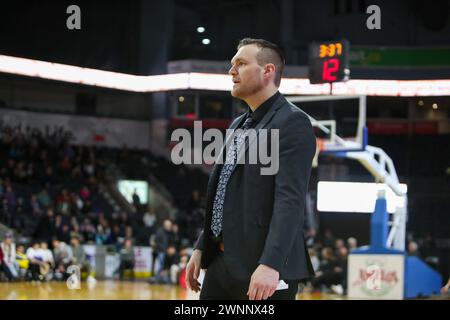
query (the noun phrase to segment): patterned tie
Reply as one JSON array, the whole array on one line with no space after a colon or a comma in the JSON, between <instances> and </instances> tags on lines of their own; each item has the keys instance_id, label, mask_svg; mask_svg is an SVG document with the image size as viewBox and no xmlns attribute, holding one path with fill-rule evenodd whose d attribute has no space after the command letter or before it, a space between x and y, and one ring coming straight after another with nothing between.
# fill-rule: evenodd
<instances>
[{"instance_id":1,"label":"patterned tie","mask_svg":"<svg viewBox=\"0 0 450 320\"><path fill-rule=\"evenodd\" d=\"M252 117L248 116L241 128L243 130L237 133L234 137L233 143L228 150L226 156L226 160L222 168L219 179L216 193L213 205L213 213L212 218L211 229L215 237L218 237L220 235L222 227L222 219L223 207L225 195L226 187L229 179L236 165L237 161L237 155L238 155L247 131L252 125L254 121Z\"/></svg>"}]
</instances>

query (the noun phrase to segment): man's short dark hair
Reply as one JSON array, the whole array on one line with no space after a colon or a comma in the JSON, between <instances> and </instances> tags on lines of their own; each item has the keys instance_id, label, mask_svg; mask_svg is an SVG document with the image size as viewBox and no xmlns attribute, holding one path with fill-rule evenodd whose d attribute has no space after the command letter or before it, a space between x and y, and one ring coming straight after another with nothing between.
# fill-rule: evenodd
<instances>
[{"instance_id":1,"label":"man's short dark hair","mask_svg":"<svg viewBox=\"0 0 450 320\"><path fill-rule=\"evenodd\" d=\"M238 43L237 50L244 46L253 44L257 46L260 50L256 57L258 64L262 66L268 63L271 63L275 65L276 69L275 84L277 87L280 86L281 79L285 63L285 59L282 51L277 45L270 42L262 39L244 38Z\"/></svg>"}]
</instances>

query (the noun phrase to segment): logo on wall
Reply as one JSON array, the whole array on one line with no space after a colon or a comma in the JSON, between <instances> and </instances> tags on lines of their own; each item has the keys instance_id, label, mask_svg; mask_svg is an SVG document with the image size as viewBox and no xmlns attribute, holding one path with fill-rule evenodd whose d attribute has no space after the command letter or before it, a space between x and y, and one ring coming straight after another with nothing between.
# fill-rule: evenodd
<instances>
[{"instance_id":1,"label":"logo on wall","mask_svg":"<svg viewBox=\"0 0 450 320\"><path fill-rule=\"evenodd\" d=\"M352 283L352 286L356 286L360 288L363 292L369 296L375 297L379 296L383 296L389 293L395 286L399 281L398 275L396 270L386 268L383 262L379 260L369 259L365 261L365 268L358 268L358 279Z\"/></svg>"}]
</instances>

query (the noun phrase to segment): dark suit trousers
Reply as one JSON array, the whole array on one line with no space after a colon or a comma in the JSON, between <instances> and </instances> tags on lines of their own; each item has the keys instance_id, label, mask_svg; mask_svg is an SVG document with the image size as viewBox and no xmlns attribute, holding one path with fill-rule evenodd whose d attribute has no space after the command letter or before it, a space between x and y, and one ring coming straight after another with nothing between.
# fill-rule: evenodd
<instances>
[{"instance_id":1,"label":"dark suit trousers","mask_svg":"<svg viewBox=\"0 0 450 320\"><path fill-rule=\"evenodd\" d=\"M248 300L248 296L246 294L249 288L250 280L239 280L233 277L231 272L227 268L223 257L223 253L220 253L209 266L206 272L200 294L200 300ZM298 288L299 281L295 280L294 281L284 280L289 286L289 288L284 290L278 290L267 300L295 300Z\"/></svg>"}]
</instances>

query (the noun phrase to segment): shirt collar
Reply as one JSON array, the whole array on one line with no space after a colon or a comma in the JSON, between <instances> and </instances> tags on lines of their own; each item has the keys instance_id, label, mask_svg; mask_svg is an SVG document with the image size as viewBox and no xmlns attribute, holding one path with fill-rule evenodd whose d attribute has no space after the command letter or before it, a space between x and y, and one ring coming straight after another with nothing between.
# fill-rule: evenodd
<instances>
[{"instance_id":1,"label":"shirt collar","mask_svg":"<svg viewBox=\"0 0 450 320\"><path fill-rule=\"evenodd\" d=\"M259 106L253 113L249 106L248 109L248 116L252 117L255 123L259 123L265 115L270 108L275 102L281 94L280 94L278 90L274 95L269 98Z\"/></svg>"}]
</instances>

